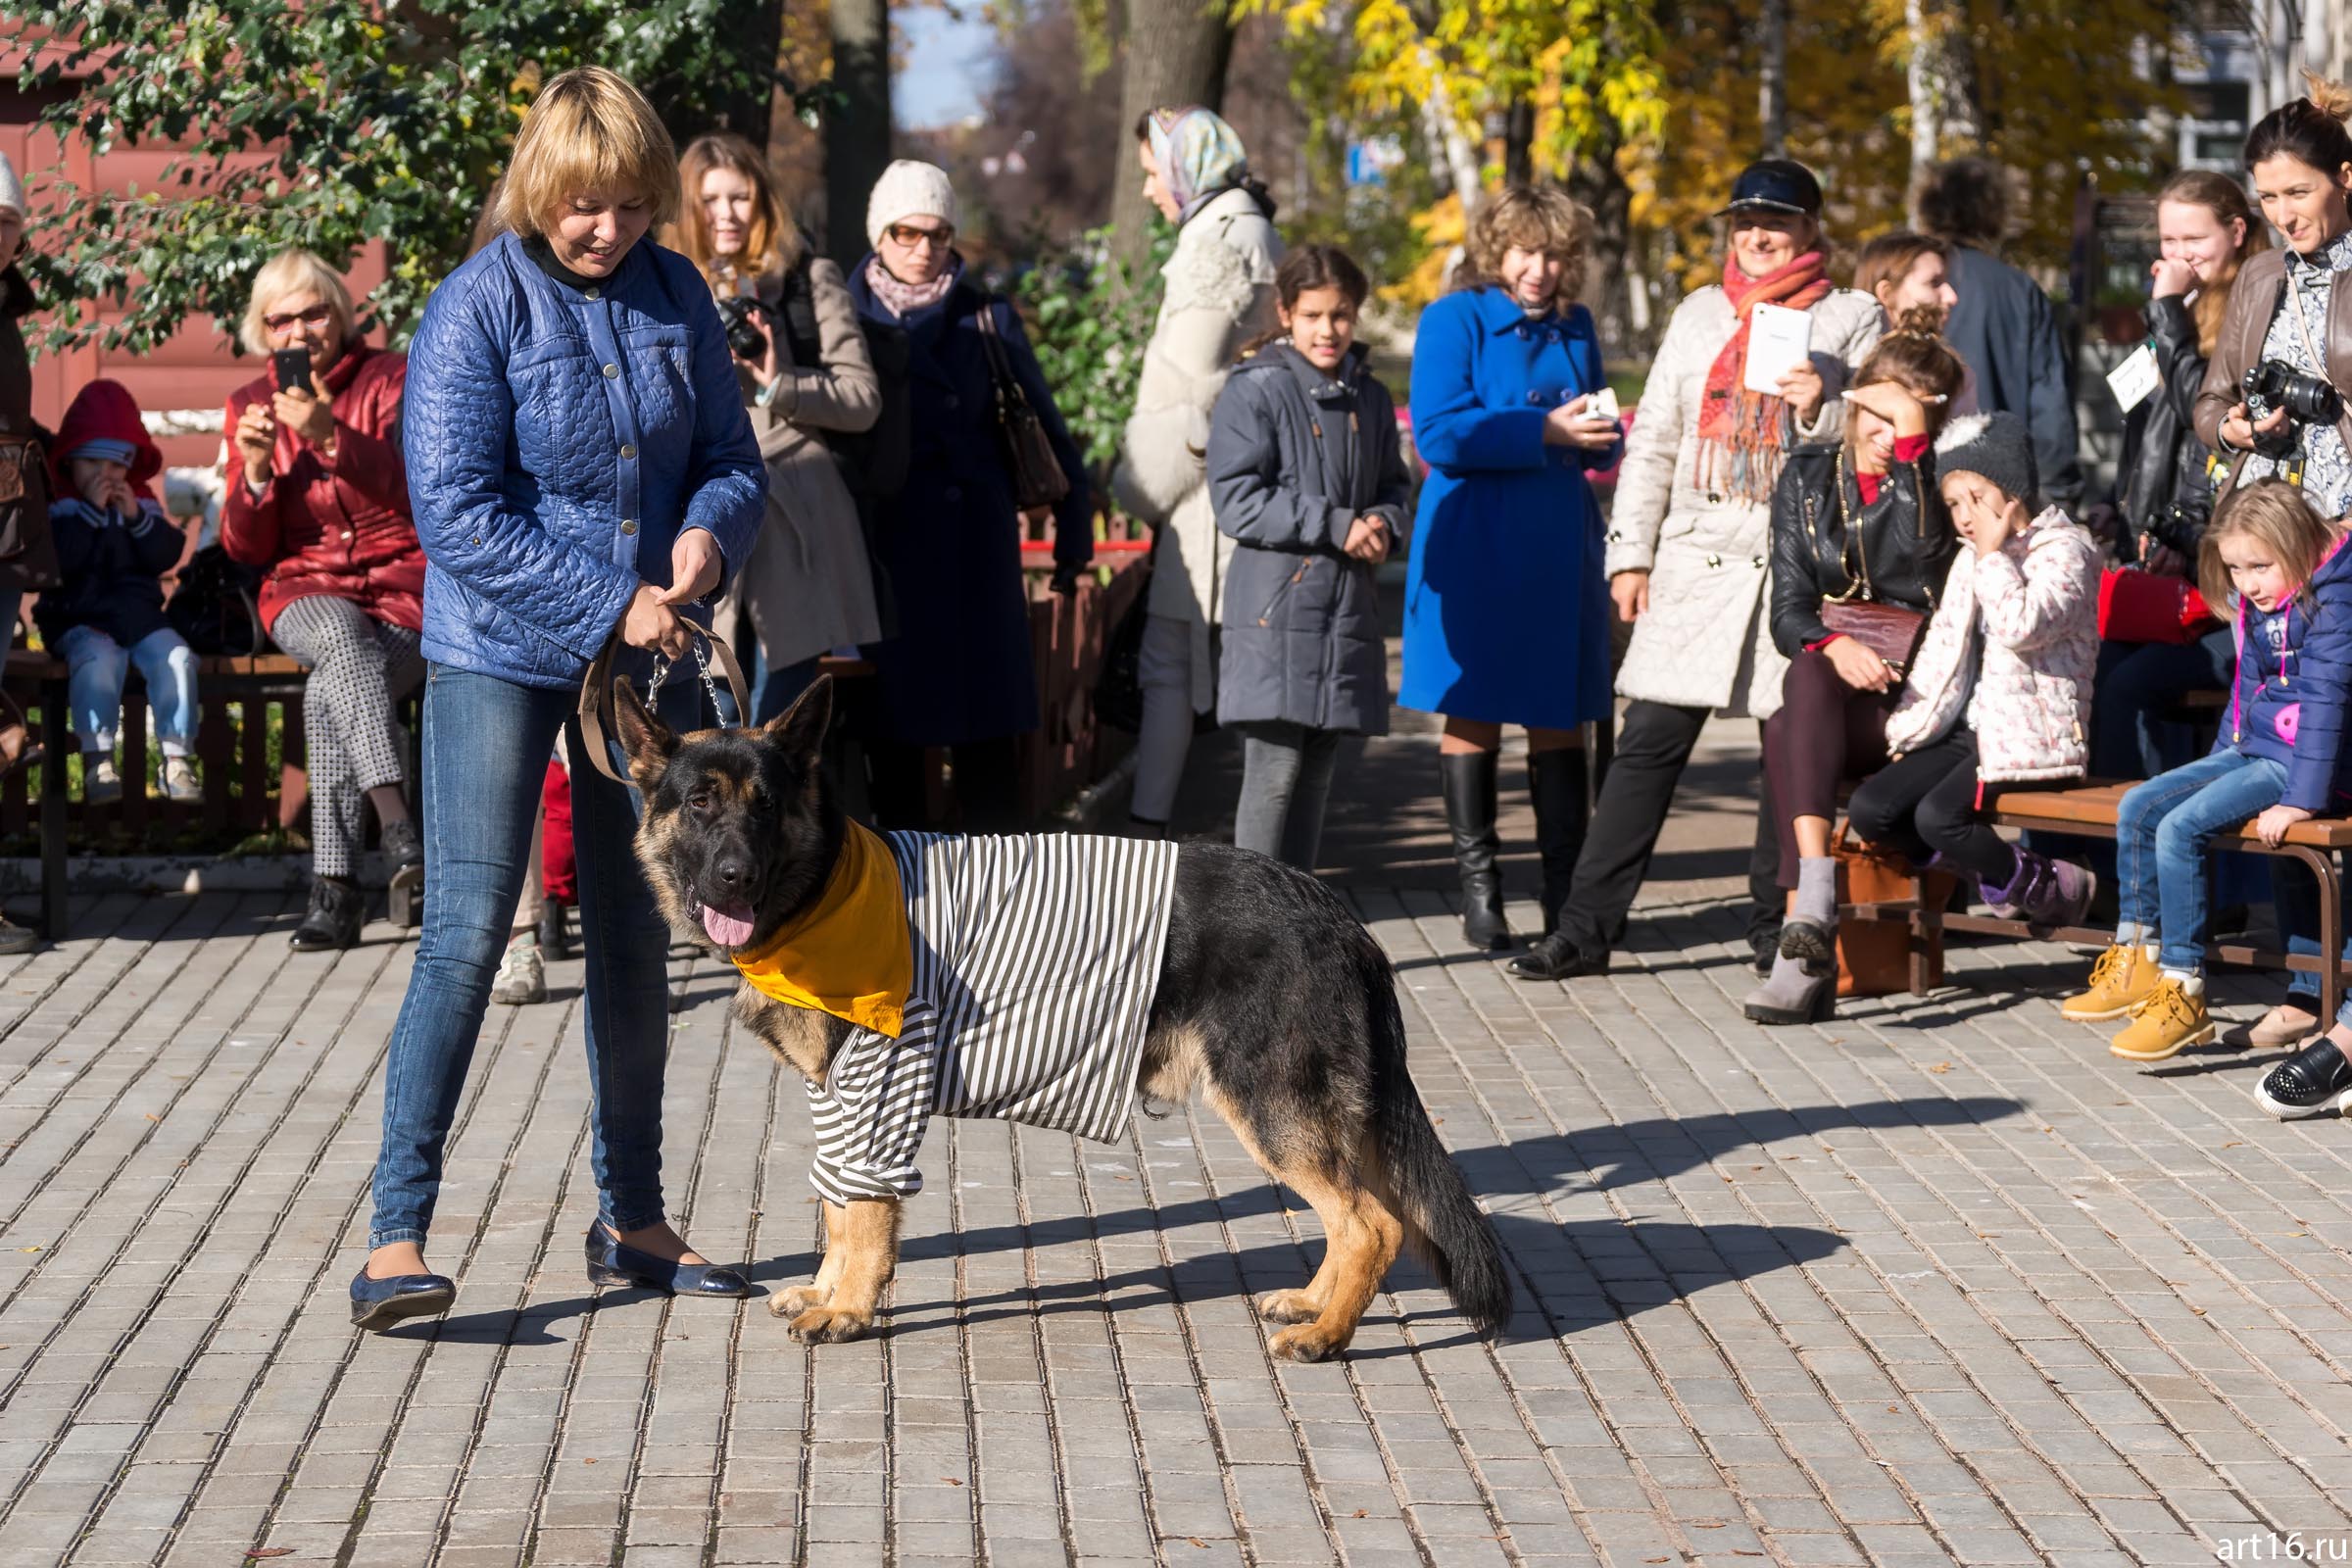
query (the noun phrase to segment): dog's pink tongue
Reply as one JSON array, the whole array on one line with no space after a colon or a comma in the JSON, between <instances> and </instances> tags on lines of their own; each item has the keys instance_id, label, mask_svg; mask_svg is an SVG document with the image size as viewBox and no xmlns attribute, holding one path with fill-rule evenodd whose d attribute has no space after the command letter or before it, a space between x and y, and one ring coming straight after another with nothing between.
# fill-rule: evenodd
<instances>
[{"instance_id":1,"label":"dog's pink tongue","mask_svg":"<svg viewBox=\"0 0 2352 1568\"><path fill-rule=\"evenodd\" d=\"M702 912L706 930L713 942L723 947L734 948L747 944L753 936L754 924L747 906L741 916L707 905Z\"/></svg>"}]
</instances>

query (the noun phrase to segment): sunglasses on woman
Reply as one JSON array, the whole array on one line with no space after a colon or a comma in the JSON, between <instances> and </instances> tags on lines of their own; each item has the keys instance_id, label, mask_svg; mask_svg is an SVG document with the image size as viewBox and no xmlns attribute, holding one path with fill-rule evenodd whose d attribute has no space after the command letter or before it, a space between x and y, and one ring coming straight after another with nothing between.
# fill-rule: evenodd
<instances>
[{"instance_id":1,"label":"sunglasses on woman","mask_svg":"<svg viewBox=\"0 0 2352 1568\"><path fill-rule=\"evenodd\" d=\"M271 332L283 332L298 322L307 325L320 325L330 319L332 313L328 305L319 303L296 312L271 314L264 316L264 323Z\"/></svg>"},{"instance_id":2,"label":"sunglasses on woman","mask_svg":"<svg viewBox=\"0 0 2352 1568\"><path fill-rule=\"evenodd\" d=\"M934 229L900 223L891 223L886 230L888 237L896 244L910 249L926 244L936 249L947 247L953 240L955 231L952 225Z\"/></svg>"}]
</instances>

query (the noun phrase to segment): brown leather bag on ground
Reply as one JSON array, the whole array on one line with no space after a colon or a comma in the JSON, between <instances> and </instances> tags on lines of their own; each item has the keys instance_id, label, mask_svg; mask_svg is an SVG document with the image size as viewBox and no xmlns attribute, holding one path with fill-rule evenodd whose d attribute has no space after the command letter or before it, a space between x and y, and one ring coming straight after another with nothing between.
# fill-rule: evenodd
<instances>
[{"instance_id":1,"label":"brown leather bag on ground","mask_svg":"<svg viewBox=\"0 0 2352 1568\"><path fill-rule=\"evenodd\" d=\"M1900 919L1867 922L1840 918L1838 928L1838 997L1871 997L1903 993L1911 988L1909 923ZM1833 841L1839 905L1911 902L1914 870L1904 857L1853 841L1841 822ZM1923 877L1926 907L1939 910L1948 906L1959 880L1947 872L1932 871ZM1931 956L1928 984L1939 985L1943 977L1940 951Z\"/></svg>"}]
</instances>

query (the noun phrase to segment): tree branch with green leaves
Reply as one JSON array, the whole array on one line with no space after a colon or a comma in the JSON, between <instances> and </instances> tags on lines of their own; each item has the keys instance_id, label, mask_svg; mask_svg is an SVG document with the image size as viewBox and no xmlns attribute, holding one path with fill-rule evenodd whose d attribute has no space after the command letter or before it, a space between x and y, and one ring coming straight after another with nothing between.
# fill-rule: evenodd
<instances>
[{"instance_id":1,"label":"tree branch with green leaves","mask_svg":"<svg viewBox=\"0 0 2352 1568\"><path fill-rule=\"evenodd\" d=\"M367 303L395 342L405 340L432 287L464 259L474 223L539 82L575 65L605 64L639 84L676 134L707 128L714 112L774 80L775 39L747 40L730 0L0 0L19 39L57 39L28 53L18 86L36 100L51 99L40 122L61 137L81 136L97 156L143 144L177 147L152 186L83 189L57 168L24 170L34 206L26 267L52 316L36 341L46 351L93 343L135 353L153 349L192 318L209 316L231 339L254 272L288 246L308 247L342 269L371 240L386 245L389 273Z\"/></svg>"}]
</instances>

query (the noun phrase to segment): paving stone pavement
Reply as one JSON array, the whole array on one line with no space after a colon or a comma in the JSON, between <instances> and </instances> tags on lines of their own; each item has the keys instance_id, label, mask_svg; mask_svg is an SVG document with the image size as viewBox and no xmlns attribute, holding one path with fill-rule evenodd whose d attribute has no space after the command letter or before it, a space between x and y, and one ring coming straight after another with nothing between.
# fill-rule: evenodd
<instances>
[{"instance_id":1,"label":"paving stone pavement","mask_svg":"<svg viewBox=\"0 0 2352 1568\"><path fill-rule=\"evenodd\" d=\"M348 955L290 954L294 904L274 896L83 900L72 942L0 966L0 1565L400 1565L1120 1564L2202 1563L2352 1554L2352 1128L2270 1123L2249 1102L2255 1059L2225 1050L2133 1071L2049 1004L2083 959L2052 946L1959 948L1945 992L1857 1004L1818 1030L1747 1025L1735 882L1754 775L1752 732L1724 727L1703 755L1618 973L1566 985L1524 985L1458 950L1425 732L1373 743L1343 771L1331 874L1398 961L1416 1079L1511 1258L1519 1306L1496 1343L1470 1336L1423 1269L1399 1267L1341 1364L1272 1362L1248 1295L1302 1281L1321 1245L1310 1214L1259 1177L1222 1123L1198 1110L1144 1120L1115 1148L987 1122L934 1128L886 1335L811 1352L761 1309L586 1288L578 1241L590 1217L577 962L554 965L549 1005L496 1010L471 1069L430 1256L462 1284L450 1317L368 1338L348 1328L343 1287L360 1263L385 1048L415 949L379 924ZM763 1292L806 1277L818 1240L802 1088L724 1019L730 977L680 953L666 1124L670 1199L702 1251L749 1260ZM1231 787L1232 758L1209 747L1191 811ZM2266 987L2242 976L2219 988L2233 1016L2250 1015Z\"/></svg>"}]
</instances>

